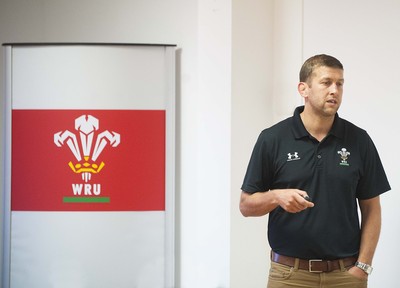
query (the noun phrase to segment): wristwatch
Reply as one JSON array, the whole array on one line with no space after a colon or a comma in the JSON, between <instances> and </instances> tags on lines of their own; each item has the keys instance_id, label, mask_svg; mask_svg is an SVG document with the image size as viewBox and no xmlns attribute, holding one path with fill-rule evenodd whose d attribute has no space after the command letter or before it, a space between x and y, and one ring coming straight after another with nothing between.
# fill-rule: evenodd
<instances>
[{"instance_id":1,"label":"wristwatch","mask_svg":"<svg viewBox=\"0 0 400 288\"><path fill-rule=\"evenodd\" d=\"M355 266L363 270L366 274L370 275L372 273L373 269L373 267L368 264L356 261Z\"/></svg>"}]
</instances>

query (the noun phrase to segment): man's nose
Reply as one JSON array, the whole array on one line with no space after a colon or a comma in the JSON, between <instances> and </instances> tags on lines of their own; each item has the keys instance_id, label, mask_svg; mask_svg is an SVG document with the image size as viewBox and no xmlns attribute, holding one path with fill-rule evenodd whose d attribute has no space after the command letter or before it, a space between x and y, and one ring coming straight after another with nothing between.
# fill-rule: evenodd
<instances>
[{"instance_id":1,"label":"man's nose","mask_svg":"<svg viewBox=\"0 0 400 288\"><path fill-rule=\"evenodd\" d=\"M333 94L337 94L339 90L339 88L337 84L332 84L330 88L330 93Z\"/></svg>"}]
</instances>

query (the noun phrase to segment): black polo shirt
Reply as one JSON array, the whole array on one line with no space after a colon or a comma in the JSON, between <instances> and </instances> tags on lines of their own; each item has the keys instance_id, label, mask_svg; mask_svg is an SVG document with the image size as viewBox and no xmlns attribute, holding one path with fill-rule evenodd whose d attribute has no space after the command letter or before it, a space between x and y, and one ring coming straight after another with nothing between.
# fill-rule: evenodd
<instances>
[{"instance_id":1,"label":"black polo shirt","mask_svg":"<svg viewBox=\"0 0 400 288\"><path fill-rule=\"evenodd\" d=\"M306 131L299 114L304 110L303 106L296 109L293 116L261 132L253 151L242 186L242 190L248 193L263 192L275 189L296 188L306 191L314 203L314 207L295 214L289 213L278 207L269 213L268 232L268 237L271 248L279 254L306 259L334 259L357 255L359 251L360 241L360 230L356 199L369 199L388 191L390 187L377 151L367 132L336 115L332 128L326 138L319 142Z\"/></svg>"}]
</instances>

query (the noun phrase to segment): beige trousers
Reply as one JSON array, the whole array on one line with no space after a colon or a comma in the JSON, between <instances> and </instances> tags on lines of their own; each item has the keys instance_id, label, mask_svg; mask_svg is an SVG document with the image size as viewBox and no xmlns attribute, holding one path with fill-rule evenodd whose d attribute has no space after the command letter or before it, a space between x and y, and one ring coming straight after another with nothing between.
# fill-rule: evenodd
<instances>
[{"instance_id":1,"label":"beige trousers","mask_svg":"<svg viewBox=\"0 0 400 288\"><path fill-rule=\"evenodd\" d=\"M367 280L362 280L355 277L348 273L342 262L341 263L341 269L326 273L313 273L305 270L301 270L296 267L291 267L273 262L271 262L271 266L269 274L269 278L267 288L291 288L295 287L314 288L367 288Z\"/></svg>"}]
</instances>

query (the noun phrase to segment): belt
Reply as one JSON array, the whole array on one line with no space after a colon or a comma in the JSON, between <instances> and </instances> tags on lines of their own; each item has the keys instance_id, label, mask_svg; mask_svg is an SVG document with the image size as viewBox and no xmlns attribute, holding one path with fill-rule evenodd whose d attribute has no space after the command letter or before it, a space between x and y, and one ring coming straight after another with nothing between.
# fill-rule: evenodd
<instances>
[{"instance_id":1,"label":"belt","mask_svg":"<svg viewBox=\"0 0 400 288\"><path fill-rule=\"evenodd\" d=\"M286 256L280 255L272 251L271 254L271 261L291 267L295 267L296 260L300 261L299 262L298 269L305 270L316 273L329 272L341 269L340 261L342 261L345 268L346 267L353 266L358 259L355 257L350 257L341 259L331 260L312 259L308 260L302 259Z\"/></svg>"}]
</instances>

